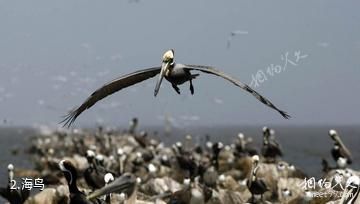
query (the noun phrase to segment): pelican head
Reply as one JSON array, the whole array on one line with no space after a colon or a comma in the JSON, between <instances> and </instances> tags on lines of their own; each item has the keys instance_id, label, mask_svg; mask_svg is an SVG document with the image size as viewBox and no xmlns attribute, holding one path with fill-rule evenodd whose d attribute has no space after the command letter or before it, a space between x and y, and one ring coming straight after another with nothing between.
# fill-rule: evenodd
<instances>
[{"instance_id":1,"label":"pelican head","mask_svg":"<svg viewBox=\"0 0 360 204\"><path fill-rule=\"evenodd\" d=\"M14 168L13 164L9 164L7 167L8 170L9 182L13 182L12 181L14 177L14 173L13 170L14 172Z\"/></svg>"},{"instance_id":2,"label":"pelican head","mask_svg":"<svg viewBox=\"0 0 360 204\"><path fill-rule=\"evenodd\" d=\"M239 139L242 140L244 139L244 134L243 133L239 133L238 136Z\"/></svg>"},{"instance_id":3,"label":"pelican head","mask_svg":"<svg viewBox=\"0 0 360 204\"><path fill-rule=\"evenodd\" d=\"M254 155L253 157L252 155L252 160L255 165L257 165L259 161L259 156L258 155Z\"/></svg>"},{"instance_id":4,"label":"pelican head","mask_svg":"<svg viewBox=\"0 0 360 204\"><path fill-rule=\"evenodd\" d=\"M132 195L135 189L136 184L136 180L135 176L129 173L124 173L124 174L107 185L102 188L95 191L86 198L90 200L105 195L112 193L124 193L129 197Z\"/></svg>"},{"instance_id":5,"label":"pelican head","mask_svg":"<svg viewBox=\"0 0 360 204\"><path fill-rule=\"evenodd\" d=\"M175 50L171 49L167 51L163 54L163 63L166 62L173 62L174 56L174 51Z\"/></svg>"},{"instance_id":6,"label":"pelican head","mask_svg":"<svg viewBox=\"0 0 360 204\"><path fill-rule=\"evenodd\" d=\"M124 154L124 150L122 148L118 148L117 150L117 154L120 156Z\"/></svg>"},{"instance_id":7,"label":"pelican head","mask_svg":"<svg viewBox=\"0 0 360 204\"><path fill-rule=\"evenodd\" d=\"M191 183L191 182L190 178L184 178L183 183L185 186L189 186Z\"/></svg>"},{"instance_id":8,"label":"pelican head","mask_svg":"<svg viewBox=\"0 0 360 204\"><path fill-rule=\"evenodd\" d=\"M255 155L251 157L252 161L252 165L249 181L248 185L250 186L252 182L256 180L256 174L258 170L258 168L259 156L257 155Z\"/></svg>"},{"instance_id":9,"label":"pelican head","mask_svg":"<svg viewBox=\"0 0 360 204\"><path fill-rule=\"evenodd\" d=\"M77 175L76 169L72 163L70 161L66 160L63 160L59 162L59 167L60 169L63 173L69 185L73 185L76 179Z\"/></svg>"},{"instance_id":10,"label":"pelican head","mask_svg":"<svg viewBox=\"0 0 360 204\"><path fill-rule=\"evenodd\" d=\"M99 154L95 156L95 159L97 163L98 164L102 166L104 166L105 159L104 156L105 155Z\"/></svg>"},{"instance_id":11,"label":"pelican head","mask_svg":"<svg viewBox=\"0 0 360 204\"><path fill-rule=\"evenodd\" d=\"M263 131L263 135L264 139L268 139L270 136L271 133L270 130L271 132L270 128L269 128L265 126L264 126L262 130Z\"/></svg>"},{"instance_id":12,"label":"pelican head","mask_svg":"<svg viewBox=\"0 0 360 204\"><path fill-rule=\"evenodd\" d=\"M172 49L167 51L166 51L163 56L162 60L162 64L159 78L156 85L154 92L154 96L156 96L158 94L161 83L164 77L167 73L170 67L173 65L174 61L174 50Z\"/></svg>"},{"instance_id":13,"label":"pelican head","mask_svg":"<svg viewBox=\"0 0 360 204\"><path fill-rule=\"evenodd\" d=\"M107 173L106 175L105 173L104 180L106 184L108 184L112 182L113 180L114 182L114 178L113 175L111 173Z\"/></svg>"},{"instance_id":14,"label":"pelican head","mask_svg":"<svg viewBox=\"0 0 360 204\"><path fill-rule=\"evenodd\" d=\"M8 168L8 171L13 171L14 169L14 168L13 164L9 164L7 168Z\"/></svg>"},{"instance_id":15,"label":"pelican head","mask_svg":"<svg viewBox=\"0 0 360 204\"><path fill-rule=\"evenodd\" d=\"M87 150L86 153L86 157L89 159L93 159L95 156L95 152L91 150Z\"/></svg>"},{"instance_id":16,"label":"pelican head","mask_svg":"<svg viewBox=\"0 0 360 204\"><path fill-rule=\"evenodd\" d=\"M269 128L266 126L265 125L262 129L264 134L266 132L267 132Z\"/></svg>"},{"instance_id":17,"label":"pelican head","mask_svg":"<svg viewBox=\"0 0 360 204\"><path fill-rule=\"evenodd\" d=\"M331 129L329 132L329 136L334 140L336 141L337 137L337 132L335 130Z\"/></svg>"}]
</instances>

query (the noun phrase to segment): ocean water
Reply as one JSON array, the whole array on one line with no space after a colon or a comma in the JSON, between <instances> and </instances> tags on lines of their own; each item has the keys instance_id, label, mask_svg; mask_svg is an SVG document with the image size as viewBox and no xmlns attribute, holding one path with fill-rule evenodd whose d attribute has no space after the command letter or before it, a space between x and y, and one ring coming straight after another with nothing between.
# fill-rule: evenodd
<instances>
[{"instance_id":1,"label":"ocean water","mask_svg":"<svg viewBox=\"0 0 360 204\"><path fill-rule=\"evenodd\" d=\"M284 155L284 160L297 166L310 176L321 177L321 158L326 158L332 165L336 165L331 158L330 151L332 147L332 142L328 134L329 129L336 129L345 144L352 153L354 162L350 167L356 170L360 170L360 126L306 126L290 127L272 126L271 128L275 129L276 137L283 149ZM260 150L262 143L262 126L247 126L243 127L231 126L228 127L189 127L185 129L173 129L170 135L165 136L163 132L164 127L158 128L152 127L144 128L140 127L139 130L146 130L151 133L157 130L158 134L156 138L161 140L167 144L171 144L177 141L183 141L186 134L192 134L194 142L203 144L205 140L205 135L209 135L211 141L220 141L225 144L229 144L233 142L239 132L241 132L248 136L252 137L256 148ZM30 137L34 135L36 131L30 128L10 128L0 128L0 185L5 187L7 180L7 165L12 162L16 167L25 168L32 168L32 163L29 156L24 151L28 146ZM15 149L19 149L18 155L13 155L11 151Z\"/></svg>"},{"instance_id":2,"label":"ocean water","mask_svg":"<svg viewBox=\"0 0 360 204\"><path fill-rule=\"evenodd\" d=\"M30 128L1 127L0 130L0 186L7 186L7 164L12 163L15 167L26 168L32 168L32 164L29 156L25 152L27 146L28 148L28 142L31 136L35 134L35 130ZM13 150L18 150L17 155L12 154Z\"/></svg>"}]
</instances>

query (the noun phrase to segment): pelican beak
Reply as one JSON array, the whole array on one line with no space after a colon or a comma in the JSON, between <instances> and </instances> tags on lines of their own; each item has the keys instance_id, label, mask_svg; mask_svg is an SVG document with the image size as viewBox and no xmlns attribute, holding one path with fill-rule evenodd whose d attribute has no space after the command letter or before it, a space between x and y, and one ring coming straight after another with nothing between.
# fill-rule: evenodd
<instances>
[{"instance_id":1,"label":"pelican beak","mask_svg":"<svg viewBox=\"0 0 360 204\"><path fill-rule=\"evenodd\" d=\"M156 85L154 92L154 96L156 97L159 91L161 83L164 77L166 72L168 69L170 65L170 63L168 62L163 62L162 65L159 78Z\"/></svg>"},{"instance_id":2,"label":"pelican beak","mask_svg":"<svg viewBox=\"0 0 360 204\"><path fill-rule=\"evenodd\" d=\"M12 185L12 183L11 183L14 179L14 174L13 170L10 170L8 174L9 174L9 181L11 184L9 185Z\"/></svg>"},{"instance_id":3,"label":"pelican beak","mask_svg":"<svg viewBox=\"0 0 360 204\"><path fill-rule=\"evenodd\" d=\"M99 197L100 196L106 195L112 193L124 193L128 196L129 196L134 192L135 188L136 180L134 176L129 174L123 174L123 175L107 185L102 188L95 191L89 195L87 197L88 200L91 200Z\"/></svg>"},{"instance_id":4,"label":"pelican beak","mask_svg":"<svg viewBox=\"0 0 360 204\"><path fill-rule=\"evenodd\" d=\"M341 137L337 136L334 138L335 140L339 145L345 152L350 158L351 156L351 154L349 150L344 144L340 138Z\"/></svg>"}]
</instances>

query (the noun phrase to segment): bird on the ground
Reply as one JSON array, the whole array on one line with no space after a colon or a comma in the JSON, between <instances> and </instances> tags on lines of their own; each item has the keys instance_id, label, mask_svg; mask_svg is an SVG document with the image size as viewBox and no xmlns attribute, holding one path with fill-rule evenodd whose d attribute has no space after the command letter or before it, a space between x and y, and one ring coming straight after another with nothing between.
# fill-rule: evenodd
<instances>
[{"instance_id":1,"label":"bird on the ground","mask_svg":"<svg viewBox=\"0 0 360 204\"><path fill-rule=\"evenodd\" d=\"M84 178L88 186L93 189L97 189L103 187L105 184L103 177L104 179L105 172L100 170L97 166L96 162L94 161L95 159L95 154L92 150L88 150L86 154L87 162L88 160L89 167L85 169L84 174Z\"/></svg>"},{"instance_id":2,"label":"bird on the ground","mask_svg":"<svg viewBox=\"0 0 360 204\"><path fill-rule=\"evenodd\" d=\"M274 130L271 129L267 127L263 127L263 146L261 150L262 154L266 159L266 161L271 162L277 161L276 160L277 157L281 157L283 155L281 147L274 137Z\"/></svg>"},{"instance_id":3,"label":"bird on the ground","mask_svg":"<svg viewBox=\"0 0 360 204\"><path fill-rule=\"evenodd\" d=\"M251 145L252 141L252 138L248 137L248 138L245 137L243 133L239 133L237 139L237 140L235 143L235 155L240 157L245 155L249 155L251 156L256 155L258 154L256 149Z\"/></svg>"},{"instance_id":4,"label":"bird on the ground","mask_svg":"<svg viewBox=\"0 0 360 204\"><path fill-rule=\"evenodd\" d=\"M260 195L261 196L261 200L263 199L263 195L268 189L265 183L262 179L258 178L256 174L257 174L258 169L259 157L258 155L256 155L252 156L252 158L253 163L252 166L252 170L250 173L249 180L248 178L247 184L248 188L252 195L251 198L251 202L254 203L255 201L255 197L256 195Z\"/></svg>"},{"instance_id":5,"label":"bird on the ground","mask_svg":"<svg viewBox=\"0 0 360 204\"><path fill-rule=\"evenodd\" d=\"M136 129L138 125L138 120L136 117L132 119L129 123L129 128L128 133L130 134L134 134L136 131Z\"/></svg>"},{"instance_id":6,"label":"bird on the ground","mask_svg":"<svg viewBox=\"0 0 360 204\"><path fill-rule=\"evenodd\" d=\"M135 176L129 173L124 173L124 174L117 178L100 189L99 189L95 191L89 195L87 197L88 200L92 200L104 195L108 195L112 193L119 193L117 194L123 193L127 196L128 200L134 200L134 204L136 200L136 180Z\"/></svg>"},{"instance_id":7,"label":"bird on the ground","mask_svg":"<svg viewBox=\"0 0 360 204\"><path fill-rule=\"evenodd\" d=\"M70 161L66 160L63 160L59 162L59 167L60 169L63 173L68 183L68 186L70 194L69 199L70 197L70 204L89 204L94 203L87 199L85 193L80 191L77 186L78 173L75 167Z\"/></svg>"},{"instance_id":8,"label":"bird on the ground","mask_svg":"<svg viewBox=\"0 0 360 204\"><path fill-rule=\"evenodd\" d=\"M352 163L352 161L351 154L347 147L344 145L338 134L335 130L330 130L329 133L329 135L334 142L334 145L331 151L332 156L335 161L336 161L338 169L339 168L345 168L347 164L348 165Z\"/></svg>"},{"instance_id":9,"label":"bird on the ground","mask_svg":"<svg viewBox=\"0 0 360 204\"><path fill-rule=\"evenodd\" d=\"M24 203L24 201L28 198L30 194L30 190L29 190L25 188L18 188L16 184L16 180L14 180L14 166L11 164L9 164L7 168L8 170L8 183L7 187L0 187L0 196L4 198L9 201L10 204L19 204Z\"/></svg>"}]
</instances>

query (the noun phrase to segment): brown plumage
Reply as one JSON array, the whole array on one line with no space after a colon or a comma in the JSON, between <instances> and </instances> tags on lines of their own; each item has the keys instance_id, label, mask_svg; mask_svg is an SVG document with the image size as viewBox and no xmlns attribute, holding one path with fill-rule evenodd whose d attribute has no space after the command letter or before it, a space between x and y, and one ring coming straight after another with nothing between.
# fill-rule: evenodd
<instances>
[{"instance_id":1,"label":"brown plumage","mask_svg":"<svg viewBox=\"0 0 360 204\"><path fill-rule=\"evenodd\" d=\"M104 85L89 96L82 105L72 111L66 116L62 122L66 126L70 127L71 125L82 112L91 107L98 101L122 89L133 85L155 76L158 74L160 75L155 87L154 96L158 94L162 80L164 78L169 81L176 92L180 95L180 90L177 86L186 82L190 82L190 90L192 95L194 92L194 88L192 82L199 74L191 74L191 71L197 71L218 76L229 81L235 85L243 89L251 94L261 102L271 108L279 112L286 119L291 117L285 112L279 109L267 99L251 88L247 85L232 77L210 66L198 65L190 65L178 64L174 62L174 50L168 50L163 56L162 67L156 67L140 70L120 77Z\"/></svg>"},{"instance_id":2,"label":"brown plumage","mask_svg":"<svg viewBox=\"0 0 360 204\"><path fill-rule=\"evenodd\" d=\"M85 101L84 103L77 108L73 110L67 115L65 117L63 121L60 122L65 124L63 125L70 127L75 120L82 112L91 107L98 101L122 89L133 85L155 76L160 73L161 67L155 67L141 70L125 75L113 80L110 82L104 85L91 94Z\"/></svg>"}]
</instances>

